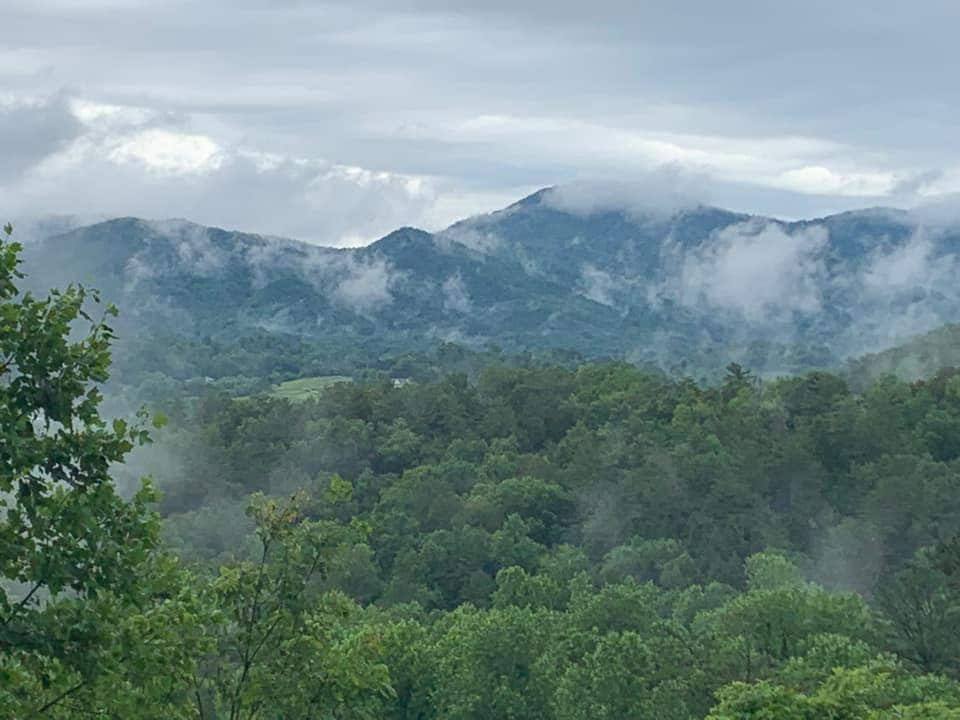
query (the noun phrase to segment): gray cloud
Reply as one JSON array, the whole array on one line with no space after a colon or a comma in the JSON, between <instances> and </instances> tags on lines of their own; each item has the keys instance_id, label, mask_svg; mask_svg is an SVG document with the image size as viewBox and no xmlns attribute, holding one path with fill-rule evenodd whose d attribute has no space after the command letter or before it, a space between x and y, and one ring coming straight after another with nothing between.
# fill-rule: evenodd
<instances>
[{"instance_id":1,"label":"gray cloud","mask_svg":"<svg viewBox=\"0 0 960 720\"><path fill-rule=\"evenodd\" d=\"M948 228L960 226L960 192L943 195L935 199L924 202L912 209L911 215L918 224L934 228Z\"/></svg>"},{"instance_id":2,"label":"gray cloud","mask_svg":"<svg viewBox=\"0 0 960 720\"><path fill-rule=\"evenodd\" d=\"M19 107L32 98L52 108L0 170L0 194L20 214L93 212L188 217L201 222L302 237L319 242L359 242L396 225L420 224L434 230L465 214L494 209L531 188L596 178L638 180L660 166L678 167L703 178L715 203L787 217L820 214L866 204L913 204L926 196L960 191L960 151L953 149L958 98L943 90L953 86L954 32L960 7L936 0L900 5L854 2L794 5L742 2L691 7L649 2L523 2L335 0L323 3L282 1L0 0L5 35L0 41L0 87ZM73 124L64 98L120 108L123 112ZM192 138L192 161L169 151L170 134ZM336 168L363 169L367 176L338 177ZM263 170L264 157L274 158L274 168Z\"/></svg>"},{"instance_id":3,"label":"gray cloud","mask_svg":"<svg viewBox=\"0 0 960 720\"><path fill-rule=\"evenodd\" d=\"M68 99L62 94L33 101L11 99L6 103L0 102L0 170L0 183L17 181L28 171L47 157L63 149L80 134L82 128L80 123L70 110Z\"/></svg>"},{"instance_id":4,"label":"gray cloud","mask_svg":"<svg viewBox=\"0 0 960 720\"><path fill-rule=\"evenodd\" d=\"M102 127L84 134L67 152L52 156L4 188L4 211L17 218L52 211L79 210L88 215L132 215L149 218L184 217L206 225L218 225L260 233L291 236L324 245L354 245L366 243L419 216L431 205L435 193L429 181L389 173L302 159L279 157L218 144L207 136L182 129L157 129L152 122L123 128L115 134Z\"/></svg>"}]
</instances>

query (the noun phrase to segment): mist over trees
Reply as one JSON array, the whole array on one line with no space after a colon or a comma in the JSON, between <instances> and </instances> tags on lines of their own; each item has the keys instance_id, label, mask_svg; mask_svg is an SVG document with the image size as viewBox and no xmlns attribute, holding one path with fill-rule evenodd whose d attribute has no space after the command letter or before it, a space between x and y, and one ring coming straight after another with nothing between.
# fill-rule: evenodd
<instances>
[{"instance_id":1,"label":"mist over trees","mask_svg":"<svg viewBox=\"0 0 960 720\"><path fill-rule=\"evenodd\" d=\"M154 221L127 217L66 229L54 223L24 247L28 286L40 291L83 279L121 306L114 383L148 390L161 397L185 383L211 381L248 395L274 382L311 375L353 375L362 369L389 369L390 359L429 352L441 342L453 343L481 356L494 344L508 355L575 355L594 362L609 357L696 378L719 379L727 362L735 361L766 377L840 367L847 359L883 349L956 319L960 306L957 222L922 212L874 208L791 222L723 210L692 199L673 204L648 188L573 183L540 190L496 212L464 219L436 233L403 226L364 247L338 248L199 225L181 220ZM934 373L944 365L921 362L912 378Z\"/></svg>"},{"instance_id":2,"label":"mist over trees","mask_svg":"<svg viewBox=\"0 0 960 720\"><path fill-rule=\"evenodd\" d=\"M94 294L75 286L41 299L21 292L17 245L4 238L0 248L0 718L390 718L401 719L750 718L952 718L960 713L960 375L950 367L909 383L886 375L859 385L825 371L765 382L733 363L720 384L705 385L620 363L508 365L488 357L484 367L401 385L375 373L301 401L202 387L169 396L138 419L107 421L100 409L110 358L112 307L101 317ZM156 484L126 482L140 466L154 468Z\"/></svg>"}]
</instances>

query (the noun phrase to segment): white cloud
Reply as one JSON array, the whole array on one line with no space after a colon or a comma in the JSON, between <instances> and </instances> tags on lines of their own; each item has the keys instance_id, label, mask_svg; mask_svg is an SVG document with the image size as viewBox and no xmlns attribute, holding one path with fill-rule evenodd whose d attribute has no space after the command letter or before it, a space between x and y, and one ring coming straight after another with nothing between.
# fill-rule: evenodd
<instances>
[{"instance_id":1,"label":"white cloud","mask_svg":"<svg viewBox=\"0 0 960 720\"><path fill-rule=\"evenodd\" d=\"M898 179L894 172L872 172L866 171L838 172L823 166L818 165L791 169L783 172L771 180L772 185L810 194L862 196L879 196L889 194L897 187Z\"/></svg>"},{"instance_id":2,"label":"white cloud","mask_svg":"<svg viewBox=\"0 0 960 720\"><path fill-rule=\"evenodd\" d=\"M621 288L621 283L609 273L590 264L586 264L581 270L581 282L583 295L598 303L612 307L616 305L615 295Z\"/></svg>"},{"instance_id":3,"label":"white cloud","mask_svg":"<svg viewBox=\"0 0 960 720\"><path fill-rule=\"evenodd\" d=\"M435 241L440 248L448 248L452 242L458 244L480 253L485 254L493 253L503 246L503 239L494 232L486 231L483 227L483 220L481 219L469 225L455 225L439 233L434 236Z\"/></svg>"},{"instance_id":4,"label":"white cloud","mask_svg":"<svg viewBox=\"0 0 960 720\"><path fill-rule=\"evenodd\" d=\"M787 234L778 224L749 221L724 228L701 247L683 257L679 276L666 291L684 304L693 307L709 307L736 312L753 322L776 320L795 312L817 312L821 306L821 285L824 269L821 253L828 241L827 231L819 226Z\"/></svg>"},{"instance_id":5,"label":"white cloud","mask_svg":"<svg viewBox=\"0 0 960 720\"><path fill-rule=\"evenodd\" d=\"M437 193L432 179L287 155L221 141L183 117L154 112L144 108L56 96L32 101L9 99L0 104L0 131L0 148L7 152L0 170L0 185L9 217L28 217L48 214L133 215L147 218L186 217L199 223L292 237L328 245L364 245L401 225L416 224L433 205Z\"/></svg>"},{"instance_id":6,"label":"white cloud","mask_svg":"<svg viewBox=\"0 0 960 720\"><path fill-rule=\"evenodd\" d=\"M948 196L960 194L960 167L949 167L938 173L918 189L918 193L921 197L926 198L941 196Z\"/></svg>"},{"instance_id":7,"label":"white cloud","mask_svg":"<svg viewBox=\"0 0 960 720\"><path fill-rule=\"evenodd\" d=\"M887 252L875 252L862 277L864 287L867 291L882 295L919 286L929 286L944 272L950 272L949 264L933 263L933 244L922 230L914 234L908 242Z\"/></svg>"},{"instance_id":8,"label":"white cloud","mask_svg":"<svg viewBox=\"0 0 960 720\"><path fill-rule=\"evenodd\" d=\"M224 269L229 259L229 253L212 242L208 229L202 226L180 220L166 220L149 223L154 232L170 239L184 268L193 274L199 276L208 276L213 275Z\"/></svg>"},{"instance_id":9,"label":"white cloud","mask_svg":"<svg viewBox=\"0 0 960 720\"><path fill-rule=\"evenodd\" d=\"M708 192L701 177L675 166L663 166L632 182L575 182L551 188L544 194L543 201L549 206L564 212L587 216L597 213L614 211L625 212L637 218L647 215L670 215L680 210L705 202Z\"/></svg>"},{"instance_id":10,"label":"white cloud","mask_svg":"<svg viewBox=\"0 0 960 720\"><path fill-rule=\"evenodd\" d=\"M429 137L446 142L484 143L510 148L510 157L533 164L562 162L588 174L609 173L615 169L621 177L631 177L641 172L641 183L647 174L669 167L674 172L726 182L743 182L788 189L804 194L875 195L888 193L896 183L894 172L865 167L842 170L829 166L840 157L857 159L857 149L816 138L790 135L745 137L737 135L712 135L656 131L624 124L602 124L582 118L509 115L480 115L452 125L418 124L412 130L418 138Z\"/></svg>"},{"instance_id":11,"label":"white cloud","mask_svg":"<svg viewBox=\"0 0 960 720\"><path fill-rule=\"evenodd\" d=\"M224 151L225 164L240 146L262 154L323 160L326 166L358 167L426 183L435 191L430 201L414 200L403 217L432 227L499 204L491 198L523 195L512 190L558 184L584 178L626 178L669 163L716 181L749 184L737 208L794 217L851 206L854 198L908 202L916 193L893 193L891 180L960 165L953 141L957 99L942 91L952 81L953 30L960 11L944 2L878 9L861 2L768 7L700 7L692 14L666 3L600 3L406 0L333 0L321 3L210 0L202 4L172 0L0 0L8 47L0 49L0 85L12 92L43 94L67 88L86 102L117 108L140 108L153 116L151 128L208 139ZM126 158L183 173L206 166L201 148L183 149L126 147ZM202 192L197 206L218 212L217 222L236 227L249 220L247 195L228 215ZM194 209L175 193L155 201L163 216L183 216ZM99 131L122 120L80 110L79 121ZM120 189L109 214L140 212ZM955 177L926 183L919 193L946 193ZM366 227L337 233L354 241L367 237ZM36 212L54 209L37 197ZM414 185L403 192L420 197ZM150 185L156 195L168 188Z\"/></svg>"},{"instance_id":12,"label":"white cloud","mask_svg":"<svg viewBox=\"0 0 960 720\"><path fill-rule=\"evenodd\" d=\"M366 262L351 261L345 266L346 277L339 282L334 291L334 297L343 304L361 312L369 312L392 301L391 287L395 280L394 274L383 259L377 258Z\"/></svg>"},{"instance_id":13,"label":"white cloud","mask_svg":"<svg viewBox=\"0 0 960 720\"><path fill-rule=\"evenodd\" d=\"M81 122L89 128L102 130L107 129L116 130L145 125L156 114L145 108L102 103L96 102L81 98L70 98L70 108L74 116Z\"/></svg>"},{"instance_id":14,"label":"white cloud","mask_svg":"<svg viewBox=\"0 0 960 720\"><path fill-rule=\"evenodd\" d=\"M223 150L214 140L203 135L182 133L161 129L149 129L137 133L119 142L108 158L120 164L140 161L148 171L177 174L197 174L208 173L218 169L224 162Z\"/></svg>"},{"instance_id":15,"label":"white cloud","mask_svg":"<svg viewBox=\"0 0 960 720\"><path fill-rule=\"evenodd\" d=\"M602 124L582 119L510 115L481 115L454 125L432 127L435 138L449 141L495 143L501 146L509 146L518 157L530 162L542 162L550 158L562 160L588 172L616 167L628 172L653 170L666 165L681 167L691 172L708 172L723 179L738 180L754 179L791 167L801 158L819 157L837 150L836 145L810 138L784 137L759 137L747 138L671 133L611 124ZM421 126L417 132L422 136L430 131Z\"/></svg>"},{"instance_id":16,"label":"white cloud","mask_svg":"<svg viewBox=\"0 0 960 720\"><path fill-rule=\"evenodd\" d=\"M960 224L960 175L958 175L958 192L933 197L922 202L912 209L911 215L919 224L935 228L957 228Z\"/></svg>"}]
</instances>

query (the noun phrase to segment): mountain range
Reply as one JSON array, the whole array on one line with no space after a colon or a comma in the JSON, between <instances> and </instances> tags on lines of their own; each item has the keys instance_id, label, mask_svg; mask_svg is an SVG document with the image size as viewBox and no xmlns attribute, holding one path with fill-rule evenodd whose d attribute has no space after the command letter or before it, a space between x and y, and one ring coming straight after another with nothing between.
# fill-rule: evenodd
<instances>
[{"instance_id":1,"label":"mountain range","mask_svg":"<svg viewBox=\"0 0 960 720\"><path fill-rule=\"evenodd\" d=\"M801 221L784 221L695 204L661 207L575 185L544 189L500 211L469 218L436 233L403 227L364 247L348 249L322 247L293 240L222 230L179 220L112 219L62 232L65 222L38 224L23 253L31 287L40 290L76 281L95 286L121 309L120 333L186 338L240 338L254 332L368 348L372 353L401 352L447 342L482 348L493 344L509 352L567 349L586 357L618 357L675 369L736 360L769 373L835 364L846 357L880 350L913 335L960 319L960 226L902 210L875 208Z\"/></svg>"}]
</instances>

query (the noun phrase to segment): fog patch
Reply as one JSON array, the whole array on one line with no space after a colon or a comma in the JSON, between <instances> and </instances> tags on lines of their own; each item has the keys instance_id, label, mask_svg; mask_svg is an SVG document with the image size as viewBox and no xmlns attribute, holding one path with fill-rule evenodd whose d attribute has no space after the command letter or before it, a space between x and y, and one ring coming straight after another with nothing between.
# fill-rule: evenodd
<instances>
[{"instance_id":1,"label":"fog patch","mask_svg":"<svg viewBox=\"0 0 960 720\"><path fill-rule=\"evenodd\" d=\"M927 233L921 228L910 239L907 243L886 253L879 252L874 254L863 276L863 285L865 290L879 294L922 286L929 288L943 278L945 273L952 274L953 262L939 262L934 259L935 247Z\"/></svg>"},{"instance_id":2,"label":"fog patch","mask_svg":"<svg viewBox=\"0 0 960 720\"><path fill-rule=\"evenodd\" d=\"M167 220L146 223L152 230L170 241L185 269L189 274L202 277L207 277L217 274L226 267L230 256L229 252L219 247L212 242L208 228L181 220Z\"/></svg>"},{"instance_id":3,"label":"fog patch","mask_svg":"<svg viewBox=\"0 0 960 720\"><path fill-rule=\"evenodd\" d=\"M329 292L335 285L340 275L351 272L351 259L347 251L308 245L287 239L267 236L256 236L256 241L247 245L244 251L245 261L250 270L255 288L262 288L275 278L293 275L321 292Z\"/></svg>"},{"instance_id":4,"label":"fog patch","mask_svg":"<svg viewBox=\"0 0 960 720\"><path fill-rule=\"evenodd\" d=\"M369 312L392 301L391 288L395 280L394 275L384 259L376 258L360 262L351 259L345 266L347 276L338 283L332 297L342 304L361 312Z\"/></svg>"},{"instance_id":5,"label":"fog patch","mask_svg":"<svg viewBox=\"0 0 960 720\"><path fill-rule=\"evenodd\" d=\"M484 255L492 254L501 249L504 243L503 239L495 233L485 231L480 223L476 225L455 225L433 236L436 244L442 249L449 251L452 244L457 244Z\"/></svg>"},{"instance_id":6,"label":"fog patch","mask_svg":"<svg viewBox=\"0 0 960 720\"><path fill-rule=\"evenodd\" d=\"M152 279L156 274L154 266L139 255L134 255L129 258L124 267L123 277L124 279L124 292L132 292L143 281Z\"/></svg>"},{"instance_id":7,"label":"fog patch","mask_svg":"<svg viewBox=\"0 0 960 720\"><path fill-rule=\"evenodd\" d=\"M442 283L442 288L444 299L444 308L450 310L460 313L465 314L469 313L472 308L472 302L467 287L463 281L462 277L459 273L449 277Z\"/></svg>"},{"instance_id":8,"label":"fog patch","mask_svg":"<svg viewBox=\"0 0 960 720\"><path fill-rule=\"evenodd\" d=\"M265 287L279 270L286 270L294 268L302 268L307 265L305 256L299 252L292 242L270 237L259 237L257 242L249 244L244 250L244 261L250 270L254 287L258 289Z\"/></svg>"},{"instance_id":9,"label":"fog patch","mask_svg":"<svg viewBox=\"0 0 960 720\"><path fill-rule=\"evenodd\" d=\"M432 340L444 343L449 343L462 346L480 348L493 339L483 335L469 335L466 330L457 326L441 326L433 325L427 329L425 335Z\"/></svg>"},{"instance_id":10,"label":"fog patch","mask_svg":"<svg viewBox=\"0 0 960 720\"><path fill-rule=\"evenodd\" d=\"M735 312L752 322L765 322L791 316L794 312L811 313L821 310L821 286L825 272L822 255L828 240L828 233L823 227L812 227L789 233L776 223L752 220L724 228L713 236L710 241L683 256L674 286L665 288L666 293L687 307L714 308Z\"/></svg>"},{"instance_id":11,"label":"fog patch","mask_svg":"<svg viewBox=\"0 0 960 720\"><path fill-rule=\"evenodd\" d=\"M590 264L585 264L581 270L581 282L582 294L590 300L611 307L616 306L615 298L620 282L609 273Z\"/></svg>"},{"instance_id":12,"label":"fog patch","mask_svg":"<svg viewBox=\"0 0 960 720\"><path fill-rule=\"evenodd\" d=\"M23 216L14 218L10 220L13 227L16 241L22 244L36 243L71 231L86 226L107 220L108 217L100 215L72 215L47 214L36 216Z\"/></svg>"},{"instance_id":13,"label":"fog patch","mask_svg":"<svg viewBox=\"0 0 960 720\"><path fill-rule=\"evenodd\" d=\"M813 566L810 571L811 579L829 589L836 591L852 591L868 596L876 584L884 568L884 548L880 532L872 522L853 518L846 518L826 530L813 544Z\"/></svg>"},{"instance_id":14,"label":"fog patch","mask_svg":"<svg viewBox=\"0 0 960 720\"><path fill-rule=\"evenodd\" d=\"M904 243L892 248L879 249L871 254L861 270L850 278L836 278L836 284L846 293L857 318L853 340L845 350L847 355L858 355L879 350L955 319L956 306L960 298L960 288L956 280L960 271L960 264L948 238L943 243L942 231L920 226Z\"/></svg>"},{"instance_id":15,"label":"fog patch","mask_svg":"<svg viewBox=\"0 0 960 720\"><path fill-rule=\"evenodd\" d=\"M549 188L542 195L543 204L556 210L584 217L607 212L622 212L634 218L657 217L669 217L685 209L697 206L705 202L706 194L704 183L700 177L672 166L665 166L653 172L641 179L629 182L603 181L580 181Z\"/></svg>"}]
</instances>

